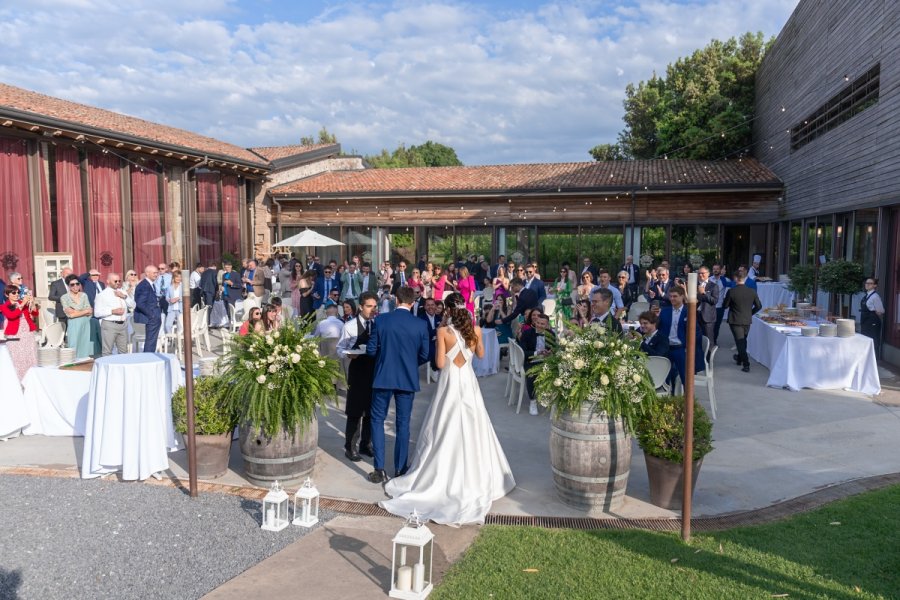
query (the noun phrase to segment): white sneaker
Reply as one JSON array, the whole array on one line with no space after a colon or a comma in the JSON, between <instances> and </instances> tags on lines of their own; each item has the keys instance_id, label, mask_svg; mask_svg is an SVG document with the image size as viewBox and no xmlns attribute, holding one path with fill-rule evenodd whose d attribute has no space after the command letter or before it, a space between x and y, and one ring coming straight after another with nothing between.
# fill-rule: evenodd
<instances>
[{"instance_id":1,"label":"white sneaker","mask_svg":"<svg viewBox=\"0 0 900 600\"><path fill-rule=\"evenodd\" d=\"M529 414L532 416L537 416L538 414L538 410L537 403L534 399L530 401L529 410Z\"/></svg>"}]
</instances>

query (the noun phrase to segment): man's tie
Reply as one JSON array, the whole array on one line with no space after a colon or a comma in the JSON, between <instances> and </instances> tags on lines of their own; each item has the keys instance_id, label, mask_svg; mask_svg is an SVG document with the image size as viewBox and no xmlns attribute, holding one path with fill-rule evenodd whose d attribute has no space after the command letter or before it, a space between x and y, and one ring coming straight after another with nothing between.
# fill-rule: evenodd
<instances>
[{"instance_id":1,"label":"man's tie","mask_svg":"<svg viewBox=\"0 0 900 600\"><path fill-rule=\"evenodd\" d=\"M371 331L371 326L370 328L371 321L367 319L365 322L365 330L367 335L370 335Z\"/></svg>"},{"instance_id":2,"label":"man's tie","mask_svg":"<svg viewBox=\"0 0 900 600\"><path fill-rule=\"evenodd\" d=\"M325 297L327 298L330 296L331 280L326 278L325 283Z\"/></svg>"}]
</instances>

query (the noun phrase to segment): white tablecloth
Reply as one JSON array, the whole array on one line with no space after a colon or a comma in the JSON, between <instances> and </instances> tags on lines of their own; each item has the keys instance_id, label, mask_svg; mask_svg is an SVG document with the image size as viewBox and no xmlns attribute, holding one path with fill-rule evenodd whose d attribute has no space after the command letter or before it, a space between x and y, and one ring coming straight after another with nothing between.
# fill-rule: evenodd
<instances>
[{"instance_id":1,"label":"white tablecloth","mask_svg":"<svg viewBox=\"0 0 900 600\"><path fill-rule=\"evenodd\" d=\"M97 360L92 374L88 401L82 462L82 478L89 478L120 470L124 480L145 479L155 473L169 469L167 450L177 448L171 410L171 397L181 377L179 363L173 355L140 353L108 356Z\"/></svg>"},{"instance_id":2,"label":"white tablecloth","mask_svg":"<svg viewBox=\"0 0 900 600\"><path fill-rule=\"evenodd\" d=\"M70 436L84 436L89 391L92 374L88 372L42 367L31 367L23 380L26 407L28 411L30 425L22 431L24 435Z\"/></svg>"},{"instance_id":3,"label":"white tablecloth","mask_svg":"<svg viewBox=\"0 0 900 600\"><path fill-rule=\"evenodd\" d=\"M790 307L792 304L794 293L788 290L785 284L777 282L759 282L757 285L757 293L764 308L777 306L780 304Z\"/></svg>"},{"instance_id":4,"label":"white tablecloth","mask_svg":"<svg viewBox=\"0 0 900 600\"><path fill-rule=\"evenodd\" d=\"M748 338L748 355L770 369L770 376L767 382L768 386L796 391L802 388L821 389L845 389L872 395L880 393L881 389L873 343L870 338L857 334L851 338L789 336L755 317ZM792 331L799 331L799 328L787 328Z\"/></svg>"},{"instance_id":5,"label":"white tablecloth","mask_svg":"<svg viewBox=\"0 0 900 600\"><path fill-rule=\"evenodd\" d=\"M480 359L476 356L473 360L473 368L477 377L486 376L496 374L499 370L500 354L500 350L497 333L495 329L485 328L483 332L484 357Z\"/></svg>"},{"instance_id":6,"label":"white tablecloth","mask_svg":"<svg viewBox=\"0 0 900 600\"><path fill-rule=\"evenodd\" d=\"M0 344L0 382L3 382L4 389L0 396L0 437L6 437L16 434L29 423L24 397L15 367L8 349L5 344Z\"/></svg>"}]
</instances>

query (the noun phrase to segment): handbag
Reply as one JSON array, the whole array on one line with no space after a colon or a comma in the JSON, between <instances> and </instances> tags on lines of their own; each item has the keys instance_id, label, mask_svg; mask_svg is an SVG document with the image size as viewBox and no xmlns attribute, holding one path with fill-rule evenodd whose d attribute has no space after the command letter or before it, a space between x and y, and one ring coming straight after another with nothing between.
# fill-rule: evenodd
<instances>
[{"instance_id":1,"label":"handbag","mask_svg":"<svg viewBox=\"0 0 900 600\"><path fill-rule=\"evenodd\" d=\"M562 306L571 306L573 305L573 301L571 297L565 297L560 300L561 307Z\"/></svg>"}]
</instances>

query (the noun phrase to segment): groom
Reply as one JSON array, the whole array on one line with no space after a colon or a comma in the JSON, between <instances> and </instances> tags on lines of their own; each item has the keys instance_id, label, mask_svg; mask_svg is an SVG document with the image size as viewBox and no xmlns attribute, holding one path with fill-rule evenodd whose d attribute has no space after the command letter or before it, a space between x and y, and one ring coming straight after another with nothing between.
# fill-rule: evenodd
<instances>
[{"instance_id":1,"label":"groom","mask_svg":"<svg viewBox=\"0 0 900 600\"><path fill-rule=\"evenodd\" d=\"M385 449L384 423L392 395L395 399L396 419L396 437L394 451L395 476L404 475L408 467L409 427L414 395L420 390L418 366L427 362L429 355L429 338L426 322L410 313L410 308L415 299L415 288L403 286L397 290L397 308L392 312L380 315L376 318L367 346L367 355L375 357L375 370L371 408L372 441L374 453L374 470L367 478L374 483L381 483L387 479L384 469Z\"/></svg>"}]
</instances>

